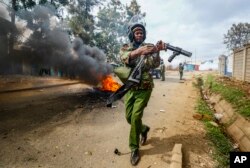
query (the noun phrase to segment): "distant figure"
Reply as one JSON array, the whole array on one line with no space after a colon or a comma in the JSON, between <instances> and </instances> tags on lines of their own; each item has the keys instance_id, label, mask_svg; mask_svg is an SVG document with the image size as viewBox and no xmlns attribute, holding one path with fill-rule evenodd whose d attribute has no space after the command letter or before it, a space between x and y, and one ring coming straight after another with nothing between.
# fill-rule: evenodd
<instances>
[{"instance_id":1,"label":"distant figure","mask_svg":"<svg viewBox=\"0 0 250 168\"><path fill-rule=\"evenodd\" d=\"M183 76L184 65L185 64L179 63L179 68L180 80L184 79L182 78Z\"/></svg>"},{"instance_id":2,"label":"distant figure","mask_svg":"<svg viewBox=\"0 0 250 168\"><path fill-rule=\"evenodd\" d=\"M161 81L165 81L165 65L163 60L162 58L160 62L160 66L161 78L162 78Z\"/></svg>"}]
</instances>

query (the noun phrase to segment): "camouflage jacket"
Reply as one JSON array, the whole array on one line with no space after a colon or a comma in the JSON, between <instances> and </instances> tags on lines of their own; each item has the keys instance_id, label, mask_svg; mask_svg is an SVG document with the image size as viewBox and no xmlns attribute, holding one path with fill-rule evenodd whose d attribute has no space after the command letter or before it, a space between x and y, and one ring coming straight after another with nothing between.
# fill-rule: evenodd
<instances>
[{"instance_id":1,"label":"camouflage jacket","mask_svg":"<svg viewBox=\"0 0 250 168\"><path fill-rule=\"evenodd\" d=\"M160 70L162 73L165 72L165 65L163 64L160 65Z\"/></svg>"},{"instance_id":2,"label":"camouflage jacket","mask_svg":"<svg viewBox=\"0 0 250 168\"><path fill-rule=\"evenodd\" d=\"M147 55L145 60L144 65L142 69L142 76L140 84L134 87L133 89L137 90L140 89L152 89L154 86L153 79L150 73L149 74L150 69L158 67L160 64L160 59L159 52L153 54ZM134 68L139 61L141 59L138 57L132 60L129 57L130 52L136 49L133 45L132 43L128 44L124 44L119 53L121 60L125 65L129 67ZM142 43L141 46L147 45L151 45L153 44L146 43Z\"/></svg>"},{"instance_id":3,"label":"camouflage jacket","mask_svg":"<svg viewBox=\"0 0 250 168\"><path fill-rule=\"evenodd\" d=\"M179 72L183 72L184 68L184 65L179 65Z\"/></svg>"}]
</instances>

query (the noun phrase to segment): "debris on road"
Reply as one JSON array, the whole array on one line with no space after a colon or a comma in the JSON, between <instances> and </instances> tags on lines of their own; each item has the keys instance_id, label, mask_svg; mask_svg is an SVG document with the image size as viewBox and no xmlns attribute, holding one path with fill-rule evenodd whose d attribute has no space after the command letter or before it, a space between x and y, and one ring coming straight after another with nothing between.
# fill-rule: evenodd
<instances>
[{"instance_id":1,"label":"debris on road","mask_svg":"<svg viewBox=\"0 0 250 168\"><path fill-rule=\"evenodd\" d=\"M202 119L207 120L212 120L212 117L208 115L204 114L199 114L197 113L193 115L193 118L199 120L204 120Z\"/></svg>"},{"instance_id":2,"label":"debris on road","mask_svg":"<svg viewBox=\"0 0 250 168\"><path fill-rule=\"evenodd\" d=\"M92 153L93 152L88 151L87 152L86 150L85 155L90 155L91 157Z\"/></svg>"},{"instance_id":3,"label":"debris on road","mask_svg":"<svg viewBox=\"0 0 250 168\"><path fill-rule=\"evenodd\" d=\"M116 148L115 147L114 154L119 155L121 155L121 152Z\"/></svg>"},{"instance_id":4,"label":"debris on road","mask_svg":"<svg viewBox=\"0 0 250 168\"><path fill-rule=\"evenodd\" d=\"M212 121L208 122L215 127L219 127L220 126L216 123Z\"/></svg>"},{"instance_id":5,"label":"debris on road","mask_svg":"<svg viewBox=\"0 0 250 168\"><path fill-rule=\"evenodd\" d=\"M223 117L223 114L221 113L215 113L214 115L215 117L218 121L222 119L221 118Z\"/></svg>"}]
</instances>

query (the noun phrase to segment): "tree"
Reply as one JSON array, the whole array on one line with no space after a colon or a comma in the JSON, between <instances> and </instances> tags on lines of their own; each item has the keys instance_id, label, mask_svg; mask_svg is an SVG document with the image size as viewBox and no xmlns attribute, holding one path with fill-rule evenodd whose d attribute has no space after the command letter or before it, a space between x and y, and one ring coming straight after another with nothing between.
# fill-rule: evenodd
<instances>
[{"instance_id":1,"label":"tree","mask_svg":"<svg viewBox=\"0 0 250 168\"><path fill-rule=\"evenodd\" d=\"M64 6L69 4L69 0L39 0L39 4L44 4L49 3L55 7L56 8L60 7L62 4ZM31 1L33 0L29 0L27 1Z\"/></svg>"},{"instance_id":2,"label":"tree","mask_svg":"<svg viewBox=\"0 0 250 168\"><path fill-rule=\"evenodd\" d=\"M70 28L72 29L72 33L76 36L78 36L83 40L85 44L88 44L93 45L93 39L95 26L94 28L95 21L94 23L94 17L91 13L94 7L100 4L100 0L73 0L69 7L69 13L71 14L69 18L68 19Z\"/></svg>"},{"instance_id":3,"label":"tree","mask_svg":"<svg viewBox=\"0 0 250 168\"><path fill-rule=\"evenodd\" d=\"M97 30L95 34L95 43L99 48L103 49L106 54L107 54L108 60L118 62L118 60L117 56L122 43L123 43L126 36L126 23L125 25L126 13L125 6L119 1L115 0L111 0L107 5L100 9L97 15L97 25L96 23Z\"/></svg>"},{"instance_id":4,"label":"tree","mask_svg":"<svg viewBox=\"0 0 250 168\"><path fill-rule=\"evenodd\" d=\"M141 7L136 0L132 0L129 6L126 6L127 16L127 21L129 21L133 16L138 14L144 16L145 18L146 14L145 12L143 13L142 14L140 7L141 9Z\"/></svg>"},{"instance_id":5,"label":"tree","mask_svg":"<svg viewBox=\"0 0 250 168\"><path fill-rule=\"evenodd\" d=\"M55 8L59 8L60 6L64 6L69 4L69 0L12 0L8 3L12 4L12 10L13 8L16 12L17 11L21 9L26 9L24 10L31 9L36 5L40 4L42 5L46 4L50 4L54 6ZM14 7L13 5L14 3Z\"/></svg>"},{"instance_id":6,"label":"tree","mask_svg":"<svg viewBox=\"0 0 250 168\"><path fill-rule=\"evenodd\" d=\"M132 0L129 6L126 6L122 4L119 0L110 0L110 1L107 5L100 9L97 15L98 20L96 25L98 29L95 37L96 45L105 51L109 60L112 61L119 62L119 60L118 56L119 50L124 43L128 42L127 36L127 32L128 24L130 20L134 15L139 14L143 15L145 18L145 14L146 13L142 14L140 8L136 0Z\"/></svg>"},{"instance_id":7,"label":"tree","mask_svg":"<svg viewBox=\"0 0 250 168\"><path fill-rule=\"evenodd\" d=\"M250 24L248 23L239 23L237 24L233 24L229 30L228 30L227 34L224 34L224 42L222 43L226 44L227 48L230 49L234 49L240 47L241 47L245 44L249 43L250 41Z\"/></svg>"},{"instance_id":8,"label":"tree","mask_svg":"<svg viewBox=\"0 0 250 168\"><path fill-rule=\"evenodd\" d=\"M23 10L32 9L37 3L38 1L38 4L44 4L48 3L52 5L56 8L58 8L62 5L67 5L69 3L68 0L38 0L40 1L32 0L11 0L9 3L10 11L11 21L15 26L16 20L16 15L18 11ZM13 33L10 34L9 51L10 55L12 55L12 52L15 41L14 38Z\"/></svg>"}]
</instances>

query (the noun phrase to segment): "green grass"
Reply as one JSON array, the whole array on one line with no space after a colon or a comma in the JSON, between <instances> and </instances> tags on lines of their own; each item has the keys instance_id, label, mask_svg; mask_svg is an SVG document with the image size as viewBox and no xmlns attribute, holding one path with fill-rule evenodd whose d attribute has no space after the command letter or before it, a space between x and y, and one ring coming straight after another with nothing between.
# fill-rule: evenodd
<instances>
[{"instance_id":1,"label":"green grass","mask_svg":"<svg viewBox=\"0 0 250 168\"><path fill-rule=\"evenodd\" d=\"M208 75L206 79L205 86L205 87L209 87L209 88L212 92L220 94L225 100L231 104L232 104L236 111L246 118L250 118L250 101L247 97L245 93L241 90L235 87L225 85L225 84L218 82L214 76L210 75Z\"/></svg>"},{"instance_id":2,"label":"green grass","mask_svg":"<svg viewBox=\"0 0 250 168\"><path fill-rule=\"evenodd\" d=\"M230 164L229 157L229 152L233 150L232 144L228 138L224 133L223 129L222 128L213 126L208 120L205 120L203 121L204 123L207 131L207 135L208 137L211 141L214 147L215 151L213 154L213 157L218 163L217 167L220 168L229 167L229 162ZM204 114L212 116L213 114L213 113L208 106L204 100L199 99L197 102L196 111L201 114Z\"/></svg>"}]
</instances>

